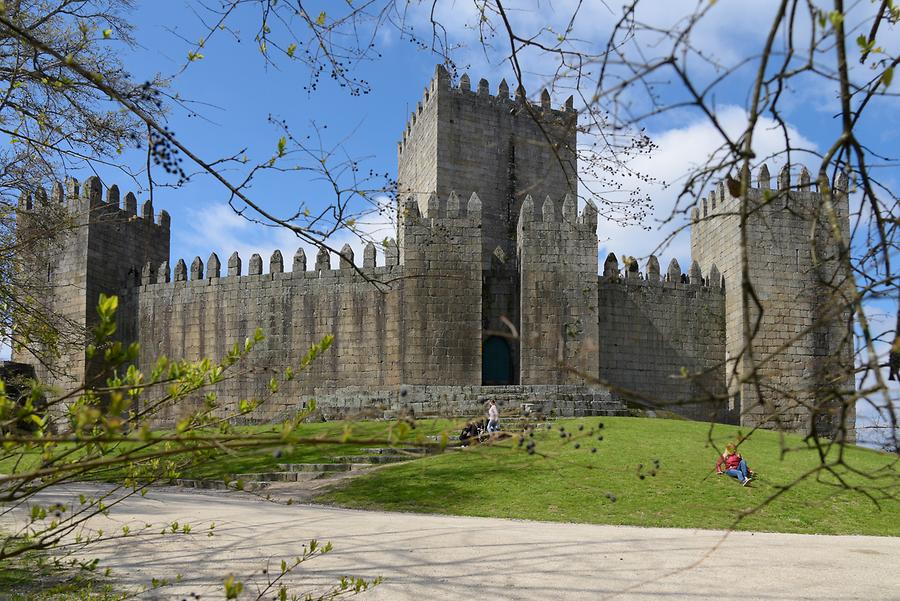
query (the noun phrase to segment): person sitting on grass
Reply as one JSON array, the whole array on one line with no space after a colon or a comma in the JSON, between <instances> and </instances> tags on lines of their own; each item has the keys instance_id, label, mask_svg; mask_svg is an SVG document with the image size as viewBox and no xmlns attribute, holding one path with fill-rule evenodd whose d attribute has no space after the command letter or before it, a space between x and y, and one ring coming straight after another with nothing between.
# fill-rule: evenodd
<instances>
[{"instance_id":1,"label":"person sitting on grass","mask_svg":"<svg viewBox=\"0 0 900 601\"><path fill-rule=\"evenodd\" d=\"M459 437L463 447L464 446L468 446L470 440L478 441L479 431L479 423L472 421L465 425Z\"/></svg>"},{"instance_id":2,"label":"person sitting on grass","mask_svg":"<svg viewBox=\"0 0 900 601\"><path fill-rule=\"evenodd\" d=\"M737 453L735 444L727 443L723 454L718 457L716 464L716 471L719 476L723 474L736 478L744 487L748 484L753 476L753 472L748 467L741 455Z\"/></svg>"}]
</instances>

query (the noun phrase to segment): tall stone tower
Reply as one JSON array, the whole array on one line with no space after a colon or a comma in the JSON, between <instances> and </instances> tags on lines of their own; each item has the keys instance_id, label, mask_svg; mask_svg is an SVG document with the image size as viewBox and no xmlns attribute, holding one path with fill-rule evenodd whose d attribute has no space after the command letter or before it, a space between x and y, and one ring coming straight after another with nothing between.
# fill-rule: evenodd
<instances>
[{"instance_id":1,"label":"tall stone tower","mask_svg":"<svg viewBox=\"0 0 900 601\"><path fill-rule=\"evenodd\" d=\"M103 201L101 180L95 176L85 180L80 190L78 180L69 180L65 189L59 182L54 185L49 198L41 190L34 201L28 197L20 204L17 216L17 236L30 236L41 211L51 205L68 216L69 227L55 235L42 250L19 257L20 268L40 278L44 291L44 308L70 326L58 349L59 356L38 351L40 358L21 348L12 348L12 360L34 364L38 380L63 392L90 380L93 368L85 353L86 340L98 320L96 309L100 294L119 294L125 287L140 285L141 266L148 262L158 266L169 261L170 218L166 211L160 212L157 224L151 201L146 201L141 208L141 217L137 213L137 200L131 192L126 195L121 206L118 186L110 186ZM135 306L120 302L116 320L121 324L119 335L129 341L128 326L136 321Z\"/></svg>"},{"instance_id":2,"label":"tall stone tower","mask_svg":"<svg viewBox=\"0 0 900 601\"><path fill-rule=\"evenodd\" d=\"M474 90L466 73L461 77L458 87L453 87L448 71L438 65L435 74L410 118L398 147L398 185L402 211L406 198L416 199L422 213L426 213L430 197L446 198L453 192L465 199L475 192L483 204L480 260L483 273L481 314L483 327L484 359L483 384L518 384L520 379L519 340L503 336L510 332L509 324L519 327L521 305L519 274L517 266L517 228L523 202L530 196L542 202L548 195L561 203L567 194L576 199L577 187L576 124L577 116L570 97L561 111L551 108L549 92L543 91L539 105L531 104L522 88L516 89L514 99L505 80L499 84L496 95L492 95L487 80L481 79Z\"/></svg>"},{"instance_id":3,"label":"tall stone tower","mask_svg":"<svg viewBox=\"0 0 900 601\"><path fill-rule=\"evenodd\" d=\"M445 199L453 190L463 199L476 192L483 203L483 269L490 269L493 252L499 247L506 257L514 257L517 223L522 203L527 195L541 199L546 197L561 198L568 193L576 195L576 115L570 98L562 111L551 108L549 92L543 91L540 107L527 101L524 89L519 88L511 100L507 82L501 81L496 95L491 95L488 82L483 78L473 90L468 75L462 76L458 87L453 87L448 72L438 65L435 75L411 116L398 147L398 182L401 199L413 194L424 213L426 198L432 194Z\"/></svg>"},{"instance_id":4,"label":"tall stone tower","mask_svg":"<svg viewBox=\"0 0 900 601\"><path fill-rule=\"evenodd\" d=\"M834 218L827 213L824 195L813 186L804 167L794 183L787 165L780 171L776 187L772 188L767 166L760 167L755 187L748 189L745 251L748 273L757 300L743 301L740 198L732 196L722 183L692 213L691 254L707 274L715 265L721 273L727 293L725 303L726 381L730 397L730 409L740 411L740 424L824 435L840 435L839 428L845 423L849 429L845 436L852 439L855 410L839 402L840 395L853 389L852 337L848 290L852 285L852 278L843 268L838 245L834 243L835 229L845 238L849 236L849 211L846 176L842 176L830 195ZM752 340L749 354L744 335L745 317ZM750 172L741 175L750 184Z\"/></svg>"}]
</instances>

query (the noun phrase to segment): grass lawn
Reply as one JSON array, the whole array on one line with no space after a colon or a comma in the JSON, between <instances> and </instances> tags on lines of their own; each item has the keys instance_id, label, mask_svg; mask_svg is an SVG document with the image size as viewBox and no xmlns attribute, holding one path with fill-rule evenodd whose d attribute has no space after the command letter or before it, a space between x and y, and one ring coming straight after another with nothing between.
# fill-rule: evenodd
<instances>
[{"instance_id":1,"label":"grass lawn","mask_svg":"<svg viewBox=\"0 0 900 601\"><path fill-rule=\"evenodd\" d=\"M465 420L422 420L415 422L415 430L398 429L397 422L378 421L360 422L330 422L301 424L296 432L298 436L321 439L321 443L300 445L278 449L272 452L253 451L236 454L222 454L202 465L195 465L185 468L183 475L190 478L213 478L240 473L277 471L277 464L294 463L330 463L337 457L363 454L360 449L376 446L387 446L388 440L401 447L406 443L425 442L425 437L446 432L455 432L461 428ZM272 431L272 426L248 426L235 429L250 433L260 433ZM349 435L348 442L340 442L345 435ZM352 442L363 439L368 442Z\"/></svg>"},{"instance_id":2,"label":"grass lawn","mask_svg":"<svg viewBox=\"0 0 900 601\"><path fill-rule=\"evenodd\" d=\"M219 478L240 473L276 471L279 463L327 463L339 456L361 454L360 449L392 443L399 446L424 441L426 436L460 430L463 420L422 420L415 422L414 429L403 423L385 421L304 423L292 432L292 436L314 440L314 442L291 446L280 446L269 451L261 450L228 453L222 452L200 462L190 462L181 469L178 475L187 478ZM22 473L34 469L41 462L38 450L18 455L13 448L6 457L0 452L0 473ZM234 430L239 436L280 432L278 425L239 426ZM114 481L122 477L122 467L94 471L84 478ZM55 450L56 455L66 454L72 447L67 444L59 444ZM122 443L110 451L111 455L132 447L132 443ZM75 452L66 459L75 460L83 453Z\"/></svg>"},{"instance_id":3,"label":"grass lawn","mask_svg":"<svg viewBox=\"0 0 900 601\"><path fill-rule=\"evenodd\" d=\"M834 534L900 535L900 501L882 500L880 508L861 493L835 487L836 477L824 473L804 479L766 506L767 499L817 465L817 455L796 436L784 436L785 445L803 449L781 456L781 434L758 430L739 450L760 478L744 488L735 479L714 474L716 451L707 444L710 424L676 420L609 417L562 420L535 435L536 453L531 456L514 444L476 447L388 467L348 481L346 485L323 495L316 501L355 508L588 523L693 528L734 528L744 530ZM845 449L846 462L854 468L886 477L872 481L839 468L852 486L891 486L889 493L900 494L899 457L856 447ZM737 436L738 427L715 425L714 437L720 447ZM571 438L561 439L559 425L574 434ZM757 510L735 524L739 513Z\"/></svg>"}]
</instances>

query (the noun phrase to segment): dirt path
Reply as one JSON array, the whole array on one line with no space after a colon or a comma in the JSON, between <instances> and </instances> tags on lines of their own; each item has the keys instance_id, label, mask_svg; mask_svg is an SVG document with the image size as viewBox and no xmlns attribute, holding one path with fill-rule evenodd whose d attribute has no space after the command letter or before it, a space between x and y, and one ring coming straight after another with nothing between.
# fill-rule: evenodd
<instances>
[{"instance_id":1,"label":"dirt path","mask_svg":"<svg viewBox=\"0 0 900 601\"><path fill-rule=\"evenodd\" d=\"M153 523L153 533L125 541L112 541L91 547L90 557L100 557L102 566L112 566L114 577L126 583L148 583L153 578L184 576L178 586L145 597L159 599L180 599L193 592L205 599L223 599L222 577L232 571L247 585L241 599L256 599L258 586L265 581L264 567L276 572L282 558L297 556L307 540L332 541L335 551L304 566L292 580L304 592L336 583L342 575L383 576L386 582L361 597L366 600L552 599L687 600L875 600L900 599L900 538L848 536L842 537L705 531L544 523L524 521L355 511L315 506L274 504L245 493L210 492L163 487L125 501L93 526L113 533L127 523L134 531L143 523ZM44 496L48 502L97 491L86 485L74 485ZM159 536L159 529L174 521L191 523L191 534ZM206 535L213 521L215 536Z\"/></svg>"}]
</instances>

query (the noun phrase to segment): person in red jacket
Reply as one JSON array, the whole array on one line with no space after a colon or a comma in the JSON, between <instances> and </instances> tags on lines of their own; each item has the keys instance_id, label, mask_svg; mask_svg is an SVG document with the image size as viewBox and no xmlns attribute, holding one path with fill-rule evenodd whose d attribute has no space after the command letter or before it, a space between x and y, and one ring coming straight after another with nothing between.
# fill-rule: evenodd
<instances>
[{"instance_id":1,"label":"person in red jacket","mask_svg":"<svg viewBox=\"0 0 900 601\"><path fill-rule=\"evenodd\" d=\"M732 443L727 443L723 454L718 457L716 464L716 472L720 475L725 474L735 478L744 486L748 485L753 475L742 456L736 452L736 446Z\"/></svg>"}]
</instances>

